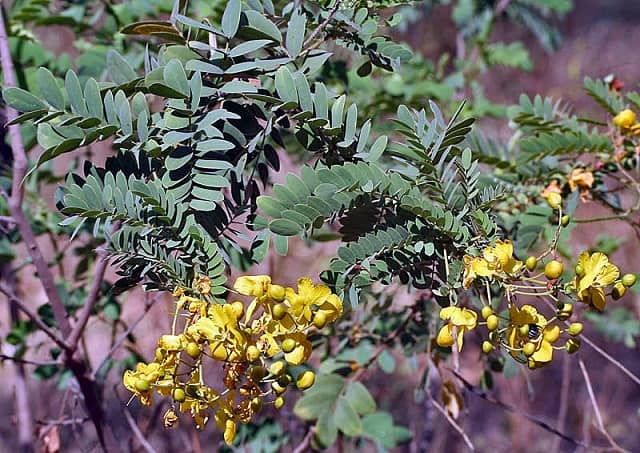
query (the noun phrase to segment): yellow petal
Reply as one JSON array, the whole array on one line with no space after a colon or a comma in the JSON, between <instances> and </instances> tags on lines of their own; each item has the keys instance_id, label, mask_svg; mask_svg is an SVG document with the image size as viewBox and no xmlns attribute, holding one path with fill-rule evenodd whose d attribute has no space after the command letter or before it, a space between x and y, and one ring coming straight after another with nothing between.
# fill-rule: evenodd
<instances>
[{"instance_id":1,"label":"yellow petal","mask_svg":"<svg viewBox=\"0 0 640 453\"><path fill-rule=\"evenodd\" d=\"M534 362L542 364L550 362L552 360L553 352L553 348L550 343L546 341L542 341L539 349L530 357Z\"/></svg>"},{"instance_id":2,"label":"yellow petal","mask_svg":"<svg viewBox=\"0 0 640 453\"><path fill-rule=\"evenodd\" d=\"M242 276L237 279L234 284L234 288L238 293L249 296L260 297L267 292L268 286L271 282L271 277L264 275L259 275L257 276Z\"/></svg>"},{"instance_id":3,"label":"yellow petal","mask_svg":"<svg viewBox=\"0 0 640 453\"><path fill-rule=\"evenodd\" d=\"M451 329L449 325L444 325L440 330L436 339L437 344L442 347L448 347L453 345L454 341L451 333Z\"/></svg>"},{"instance_id":4,"label":"yellow petal","mask_svg":"<svg viewBox=\"0 0 640 453\"><path fill-rule=\"evenodd\" d=\"M297 343L296 347L290 352L284 354L284 357L287 362L292 365L299 365L306 362L310 356L312 351L312 346L304 334L298 332L287 337L289 338L293 338Z\"/></svg>"}]
</instances>

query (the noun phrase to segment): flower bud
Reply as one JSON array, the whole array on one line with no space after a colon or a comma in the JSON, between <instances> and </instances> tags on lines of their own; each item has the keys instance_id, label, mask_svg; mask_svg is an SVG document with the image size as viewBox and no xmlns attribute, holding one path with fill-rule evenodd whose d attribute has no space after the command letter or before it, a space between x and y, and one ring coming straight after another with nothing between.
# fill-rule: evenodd
<instances>
[{"instance_id":1,"label":"flower bud","mask_svg":"<svg viewBox=\"0 0 640 453\"><path fill-rule=\"evenodd\" d=\"M172 395L175 401L180 402L181 402L185 401L186 397L186 395L185 391L181 388L176 388L175 390L174 388Z\"/></svg>"},{"instance_id":2,"label":"flower bud","mask_svg":"<svg viewBox=\"0 0 640 453\"><path fill-rule=\"evenodd\" d=\"M264 367L257 365L258 366L253 366L250 373L251 378L254 382L258 382L260 381L267 375L267 371Z\"/></svg>"},{"instance_id":3,"label":"flower bud","mask_svg":"<svg viewBox=\"0 0 640 453\"><path fill-rule=\"evenodd\" d=\"M251 401L250 404L251 408L255 414L261 411L263 407L263 403L262 399L258 397L254 397Z\"/></svg>"},{"instance_id":4,"label":"flower bud","mask_svg":"<svg viewBox=\"0 0 640 453\"><path fill-rule=\"evenodd\" d=\"M534 256L530 256L525 260L525 264L528 270L531 271L535 270L536 266L537 268L538 261L536 257Z\"/></svg>"},{"instance_id":5,"label":"flower bud","mask_svg":"<svg viewBox=\"0 0 640 453\"><path fill-rule=\"evenodd\" d=\"M225 425L224 435L223 435L225 442L227 445L231 445L233 442L235 438L236 434L236 423L232 420L228 419L230 420L226 420Z\"/></svg>"},{"instance_id":6,"label":"flower bud","mask_svg":"<svg viewBox=\"0 0 640 453\"><path fill-rule=\"evenodd\" d=\"M146 379L140 378L136 380L135 385L136 390L140 392L146 392L150 390L150 382Z\"/></svg>"},{"instance_id":7,"label":"flower bud","mask_svg":"<svg viewBox=\"0 0 640 453\"><path fill-rule=\"evenodd\" d=\"M200 356L201 352L199 347L197 343L193 342L189 342L186 347L186 351L188 355L194 359L196 359Z\"/></svg>"},{"instance_id":8,"label":"flower bud","mask_svg":"<svg viewBox=\"0 0 640 453\"><path fill-rule=\"evenodd\" d=\"M580 278L584 276L586 274L582 265L579 264L575 266L575 270L576 276Z\"/></svg>"},{"instance_id":9,"label":"flower bud","mask_svg":"<svg viewBox=\"0 0 640 453\"><path fill-rule=\"evenodd\" d=\"M313 371L307 370L309 371L305 371L298 376L296 384L300 390L305 390L311 387L315 382L315 375Z\"/></svg>"},{"instance_id":10,"label":"flower bud","mask_svg":"<svg viewBox=\"0 0 640 453\"><path fill-rule=\"evenodd\" d=\"M276 305L275 305L272 310L273 317L278 320L283 319L287 312L287 308L285 304L281 303Z\"/></svg>"},{"instance_id":11,"label":"flower bud","mask_svg":"<svg viewBox=\"0 0 640 453\"><path fill-rule=\"evenodd\" d=\"M559 308L556 315L559 320L563 321L571 317L573 310L573 304L572 304L564 303L561 308Z\"/></svg>"},{"instance_id":12,"label":"flower bud","mask_svg":"<svg viewBox=\"0 0 640 453\"><path fill-rule=\"evenodd\" d=\"M624 296L626 292L626 287L623 283L619 282L614 285L614 286L612 290L612 296L614 300L617 300Z\"/></svg>"},{"instance_id":13,"label":"flower bud","mask_svg":"<svg viewBox=\"0 0 640 453\"><path fill-rule=\"evenodd\" d=\"M523 347L523 351L524 355L528 357L534 354L536 349L536 345L530 342L527 342Z\"/></svg>"},{"instance_id":14,"label":"flower bud","mask_svg":"<svg viewBox=\"0 0 640 453\"><path fill-rule=\"evenodd\" d=\"M564 215L561 219L561 226L564 227L568 226L570 222L571 219L569 215Z\"/></svg>"},{"instance_id":15,"label":"flower bud","mask_svg":"<svg viewBox=\"0 0 640 453\"><path fill-rule=\"evenodd\" d=\"M570 335L575 336L580 335L580 334L583 330L583 324L579 322L576 322L571 324L568 328L568 331Z\"/></svg>"},{"instance_id":16,"label":"flower bud","mask_svg":"<svg viewBox=\"0 0 640 453\"><path fill-rule=\"evenodd\" d=\"M241 317L243 315L244 309L244 305L242 302L238 301L234 301L231 305L234 315L237 319Z\"/></svg>"},{"instance_id":17,"label":"flower bud","mask_svg":"<svg viewBox=\"0 0 640 453\"><path fill-rule=\"evenodd\" d=\"M316 328L321 329L326 325L327 321L327 317L325 313L321 312L316 312L313 318L313 323Z\"/></svg>"},{"instance_id":18,"label":"flower bud","mask_svg":"<svg viewBox=\"0 0 640 453\"><path fill-rule=\"evenodd\" d=\"M276 409L280 409L284 405L285 401L284 397L280 396L274 400L274 405Z\"/></svg>"},{"instance_id":19,"label":"flower bud","mask_svg":"<svg viewBox=\"0 0 640 453\"><path fill-rule=\"evenodd\" d=\"M487 327L489 331L493 331L497 329L499 325L499 320L498 318L494 313L487 318Z\"/></svg>"},{"instance_id":20,"label":"flower bud","mask_svg":"<svg viewBox=\"0 0 640 453\"><path fill-rule=\"evenodd\" d=\"M246 353L246 357L249 362L252 362L257 360L260 356L260 350L255 345L251 345L247 347Z\"/></svg>"},{"instance_id":21,"label":"flower bud","mask_svg":"<svg viewBox=\"0 0 640 453\"><path fill-rule=\"evenodd\" d=\"M559 193L555 192L551 192L547 197L547 202L550 207L554 209L558 209L562 204L562 197Z\"/></svg>"},{"instance_id":22,"label":"flower bud","mask_svg":"<svg viewBox=\"0 0 640 453\"><path fill-rule=\"evenodd\" d=\"M581 342L579 338L569 338L565 344L565 348L569 354L572 354L576 352L580 349L581 343Z\"/></svg>"},{"instance_id":23,"label":"flower bud","mask_svg":"<svg viewBox=\"0 0 640 453\"><path fill-rule=\"evenodd\" d=\"M546 277L551 280L556 280L562 275L563 271L563 263L557 260L552 260L546 264L544 272Z\"/></svg>"},{"instance_id":24,"label":"flower bud","mask_svg":"<svg viewBox=\"0 0 640 453\"><path fill-rule=\"evenodd\" d=\"M627 273L629 274L625 274L622 278L622 284L626 287L631 287L635 284L636 280L636 276L635 274Z\"/></svg>"},{"instance_id":25,"label":"flower bud","mask_svg":"<svg viewBox=\"0 0 640 453\"><path fill-rule=\"evenodd\" d=\"M488 306L483 306L481 311L481 315L483 319L487 319L488 317L494 313L492 308L491 307L487 305Z\"/></svg>"},{"instance_id":26,"label":"flower bud","mask_svg":"<svg viewBox=\"0 0 640 453\"><path fill-rule=\"evenodd\" d=\"M284 352L288 353L294 350L296 346L297 345L295 340L291 338L286 338L282 343L281 347Z\"/></svg>"},{"instance_id":27,"label":"flower bud","mask_svg":"<svg viewBox=\"0 0 640 453\"><path fill-rule=\"evenodd\" d=\"M270 298L278 302L283 300L285 296L285 288L279 285L270 285L268 290L268 294Z\"/></svg>"},{"instance_id":28,"label":"flower bud","mask_svg":"<svg viewBox=\"0 0 640 453\"><path fill-rule=\"evenodd\" d=\"M491 352L493 349L494 348L492 344L488 341L483 341L482 346L482 348L483 352L487 354Z\"/></svg>"},{"instance_id":29,"label":"flower bud","mask_svg":"<svg viewBox=\"0 0 640 453\"><path fill-rule=\"evenodd\" d=\"M285 392L286 391L286 387L281 386L278 382L272 382L271 387L273 391L275 394L279 395Z\"/></svg>"},{"instance_id":30,"label":"flower bud","mask_svg":"<svg viewBox=\"0 0 640 453\"><path fill-rule=\"evenodd\" d=\"M292 381L292 377L288 374L284 374L284 375L280 377L277 381L280 386L285 387L289 385Z\"/></svg>"},{"instance_id":31,"label":"flower bud","mask_svg":"<svg viewBox=\"0 0 640 453\"><path fill-rule=\"evenodd\" d=\"M527 336L529 333L530 329L528 324L524 324L519 327L519 331L520 335L525 336Z\"/></svg>"},{"instance_id":32,"label":"flower bud","mask_svg":"<svg viewBox=\"0 0 640 453\"><path fill-rule=\"evenodd\" d=\"M286 368L286 364L282 361L278 361L273 363L272 363L269 369L269 372L274 376L279 376L283 374Z\"/></svg>"}]
</instances>

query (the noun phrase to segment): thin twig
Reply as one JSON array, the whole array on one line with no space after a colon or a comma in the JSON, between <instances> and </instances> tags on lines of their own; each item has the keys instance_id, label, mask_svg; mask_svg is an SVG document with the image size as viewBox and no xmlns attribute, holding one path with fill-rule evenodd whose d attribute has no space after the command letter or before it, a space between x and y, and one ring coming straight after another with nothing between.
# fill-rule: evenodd
<instances>
[{"instance_id":1,"label":"thin twig","mask_svg":"<svg viewBox=\"0 0 640 453\"><path fill-rule=\"evenodd\" d=\"M598 346L591 340L583 334L581 334L580 338L602 356L619 369L638 385L640 385L640 378L633 373L621 363L606 352Z\"/></svg>"},{"instance_id":2,"label":"thin twig","mask_svg":"<svg viewBox=\"0 0 640 453\"><path fill-rule=\"evenodd\" d=\"M568 409L570 389L571 375L570 357L568 355L564 355L562 361L562 378L559 398L560 402L558 413L558 418L557 429L562 432L565 428ZM550 449L553 452L559 452L561 439L556 437Z\"/></svg>"},{"instance_id":3,"label":"thin twig","mask_svg":"<svg viewBox=\"0 0 640 453\"><path fill-rule=\"evenodd\" d=\"M135 436L148 453L157 453L155 449L151 445L143 435L140 430L132 416L126 407L123 407L123 411L130 427Z\"/></svg>"},{"instance_id":4,"label":"thin twig","mask_svg":"<svg viewBox=\"0 0 640 453\"><path fill-rule=\"evenodd\" d=\"M332 9L329 12L325 20L321 23L318 26L311 34L304 43L303 48L306 48L315 38L329 23L332 19L338 10L340 6L340 0L335 0L336 2Z\"/></svg>"},{"instance_id":5,"label":"thin twig","mask_svg":"<svg viewBox=\"0 0 640 453\"><path fill-rule=\"evenodd\" d=\"M93 284L87 297L87 299L83 308L79 315L77 323L73 327L73 329L67 340L72 350L76 349L79 340L98 300L99 300L100 288L103 281L106 270L108 266L107 252L104 248L96 249L97 259L95 270L95 276Z\"/></svg>"},{"instance_id":6,"label":"thin twig","mask_svg":"<svg viewBox=\"0 0 640 453\"><path fill-rule=\"evenodd\" d=\"M542 419L522 411L495 398L490 395L485 391L475 386L469 382L461 375L453 369L448 368L462 383L471 393L481 398L490 403L498 406L509 412L519 415L546 430L577 446L588 448L589 446L583 442L572 437L554 428Z\"/></svg>"},{"instance_id":7,"label":"thin twig","mask_svg":"<svg viewBox=\"0 0 640 453\"><path fill-rule=\"evenodd\" d=\"M605 427L599 407L594 393L589 375L582 359L579 359L579 366L581 370L585 383L590 400L591 404L593 408L597 423L600 431L607 439L611 445L614 448L624 452L628 451L619 446L613 438L608 432Z\"/></svg>"},{"instance_id":8,"label":"thin twig","mask_svg":"<svg viewBox=\"0 0 640 453\"><path fill-rule=\"evenodd\" d=\"M54 331L46 325L36 313L26 306L24 302L18 298L16 294L4 283L0 281L0 292L4 294L8 298L10 303L14 303L18 309L27 315L32 322L42 331L52 339L57 345L66 350L70 349L68 344Z\"/></svg>"},{"instance_id":9,"label":"thin twig","mask_svg":"<svg viewBox=\"0 0 640 453\"><path fill-rule=\"evenodd\" d=\"M310 446L315 432L315 428L313 426L308 429L308 430L305 436L302 440L300 444L294 449L292 453L305 453L311 450Z\"/></svg>"},{"instance_id":10,"label":"thin twig","mask_svg":"<svg viewBox=\"0 0 640 453\"><path fill-rule=\"evenodd\" d=\"M24 359L4 354L0 354L0 362L9 361L14 363L26 365L41 366L59 366L63 363L56 361L47 361L41 362Z\"/></svg>"},{"instance_id":11,"label":"thin twig","mask_svg":"<svg viewBox=\"0 0 640 453\"><path fill-rule=\"evenodd\" d=\"M451 425L460 435L463 439L468 448L472 451L475 451L475 448L468 436L464 431L459 425L439 403L434 399L430 393L428 393L430 401L432 404L440 413L444 415L447 420Z\"/></svg>"},{"instance_id":12,"label":"thin twig","mask_svg":"<svg viewBox=\"0 0 640 453\"><path fill-rule=\"evenodd\" d=\"M129 326L126 330L114 344L110 350L100 363L94 370L94 378L110 358L117 350L147 314L157 299L154 297L151 302L145 305L144 312L137 317Z\"/></svg>"}]
</instances>

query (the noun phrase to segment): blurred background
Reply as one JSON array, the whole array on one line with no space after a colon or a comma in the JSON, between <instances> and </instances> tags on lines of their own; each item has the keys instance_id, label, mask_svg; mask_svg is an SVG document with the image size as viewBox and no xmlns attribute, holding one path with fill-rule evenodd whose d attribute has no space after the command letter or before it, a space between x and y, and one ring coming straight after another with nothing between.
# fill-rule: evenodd
<instances>
[{"instance_id":1,"label":"blurred background","mask_svg":"<svg viewBox=\"0 0 640 453\"><path fill-rule=\"evenodd\" d=\"M596 111L596 105L581 89L583 77L603 77L611 74L634 89L640 83L640 2L625 0L575 0L573 11L554 21L563 38L556 51L547 51L530 31L503 19L496 21L494 39L524 42L533 63L531 71L495 66L480 75L485 97L493 103L516 104L521 93L562 98L583 112ZM497 376L492 396L505 404L499 405L471 392L465 392L459 422L479 451L496 452L524 451L528 452L577 451L575 446L541 427L543 423L593 445L607 445L606 439L594 428L595 416L577 360L562 353L550 366L530 373L514 372L512 377ZM447 421L426 401L417 403L413 391L419 385L408 359L398 356L396 371L391 376L375 370L368 373L365 382L380 406L393 412L395 423L406 426L415 433L413 440L393 451L404 452L465 452L464 442ZM32 411L40 437L38 449L45 452L88 452L96 449L91 430L73 422L73 414L82 419L85 413L77 399L78 390L64 379L44 380L37 377L26 379ZM640 451L640 386L586 345L578 354L587 365L604 424L618 443L629 451ZM221 436L212 426L200 433L188 424L172 431L161 429L164 405L142 409L136 401L129 408L151 445L145 446L132 439L127 447L132 451L216 451ZM451 18L453 5L424 5L414 4L412 22L394 36L435 61L445 52L456 54L456 27ZM640 332L638 295L635 291L616 303L628 309L606 319L598 329L586 324L585 335L634 373L640 375L640 360L635 341ZM134 289L127 296L119 318L127 325L136 322L136 343L115 352L114 359L126 357L132 350L148 359L152 356L158 334L170 328L170 299L162 295L146 295ZM599 240L614 245L613 261L631 272L640 272L640 239L622 224L612 223L575 227L571 245L575 250L587 248ZM300 242L291 243L288 258L272 255L257 272L270 272L274 280L293 285L301 268L316 278L336 248L331 242L311 248ZM15 451L15 430L14 365L4 360L0 367L0 452ZM78 52L72 45L74 34L69 28L52 26L32 30L55 56L66 52L72 59ZM107 325L96 320L90 326L84 343L94 367L107 355L114 332ZM105 394L110 416L123 433L129 429L122 405L130 396L122 386L117 372L113 372ZM469 336L462 354L462 374L469 382L478 383L482 371L480 337ZM19 273L19 290L31 307L39 307L45 299L30 267ZM288 405L281 414L265 425L276 434L283 431L295 439L305 434ZM493 119L482 122L485 132L508 137L507 119ZM10 322L6 302L0 294L0 338L7 338ZM91 156L98 163L112 152L107 145L92 147ZM44 252L50 256L63 246L41 238ZM53 211L54 186L41 194ZM276 179L277 183L287 171L295 171L296 163L287 161ZM13 346L0 339L1 353L11 354ZM29 340L36 351L44 336L33 336ZM57 161L55 171L65 173L67 161ZM593 215L588 203L580 208L582 215ZM146 302L156 299L146 315L141 317ZM45 347L41 352L42 361L50 359ZM72 269L77 263L72 260L61 265ZM345 451L356 451L348 445L336 447ZM21 258L27 257L23 249L16 251ZM374 450L369 444L357 449ZM263 448L278 448L277 443ZM257 444L252 451L261 451Z\"/></svg>"}]
</instances>

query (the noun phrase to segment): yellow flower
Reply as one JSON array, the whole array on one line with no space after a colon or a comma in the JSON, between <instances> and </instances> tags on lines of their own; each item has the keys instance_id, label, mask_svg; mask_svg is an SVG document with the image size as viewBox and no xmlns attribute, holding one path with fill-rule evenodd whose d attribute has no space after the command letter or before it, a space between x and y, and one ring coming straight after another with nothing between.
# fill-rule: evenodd
<instances>
[{"instance_id":1,"label":"yellow flower","mask_svg":"<svg viewBox=\"0 0 640 453\"><path fill-rule=\"evenodd\" d=\"M162 348L170 352L174 352L182 350L186 347L187 341L184 335L164 335L160 337L158 343L158 347Z\"/></svg>"},{"instance_id":2,"label":"yellow flower","mask_svg":"<svg viewBox=\"0 0 640 453\"><path fill-rule=\"evenodd\" d=\"M528 357L528 364L530 368L538 368L547 364L552 361L553 355L553 348L552 344L559 338L560 328L556 325L551 325L545 317L539 313L536 308L530 305L523 305L519 310L515 305L511 305L509 308L511 318L508 333L509 346L514 349L511 353L513 356L517 356L524 346L529 343L534 345L533 353ZM524 331L520 328L524 326L529 327Z\"/></svg>"},{"instance_id":3,"label":"yellow flower","mask_svg":"<svg viewBox=\"0 0 640 453\"><path fill-rule=\"evenodd\" d=\"M137 396L143 405L151 405L152 386L160 378L160 364L153 362L149 364L137 363L135 371L130 370L126 370L123 377L123 382L126 388Z\"/></svg>"},{"instance_id":4,"label":"yellow flower","mask_svg":"<svg viewBox=\"0 0 640 453\"><path fill-rule=\"evenodd\" d=\"M576 290L579 300L590 305L600 311L604 310L606 303L605 294L603 288L613 283L620 275L618 267L609 262L608 256L598 251L592 254L583 251L578 260L578 266L581 267L581 275L576 275L573 284Z\"/></svg>"},{"instance_id":5,"label":"yellow flower","mask_svg":"<svg viewBox=\"0 0 640 453\"><path fill-rule=\"evenodd\" d=\"M453 328L457 327L457 344L458 350L461 350L463 345L463 336L465 332L474 329L477 324L477 313L468 309L451 306L440 309L440 318L448 322L439 331L436 341L439 346L446 347L453 345L454 341L453 334Z\"/></svg>"},{"instance_id":6,"label":"yellow flower","mask_svg":"<svg viewBox=\"0 0 640 453\"><path fill-rule=\"evenodd\" d=\"M310 357L312 350L312 345L304 333L296 332L279 339L282 340L291 339L295 341L295 347L290 351L284 353L284 357L288 364L296 366L306 362Z\"/></svg>"},{"instance_id":7,"label":"yellow flower","mask_svg":"<svg viewBox=\"0 0 640 453\"><path fill-rule=\"evenodd\" d=\"M494 277L500 274L505 274L512 275L518 272L522 267L522 262L513 258L513 246L510 240L497 240L493 247L487 247L484 251L482 257L475 257L465 256L464 259L465 266L463 278L463 286L468 289L472 282L478 277Z\"/></svg>"},{"instance_id":8,"label":"yellow flower","mask_svg":"<svg viewBox=\"0 0 640 453\"><path fill-rule=\"evenodd\" d=\"M310 278L306 277L298 280L298 290L297 294L292 288L286 288L285 295L285 302L290 308L290 312L297 323L305 325L311 322L313 310L314 308L323 313L327 318L327 322L333 321L342 314L342 302L326 285L314 285Z\"/></svg>"},{"instance_id":9,"label":"yellow flower","mask_svg":"<svg viewBox=\"0 0 640 453\"><path fill-rule=\"evenodd\" d=\"M209 344L211 354L215 359L225 361L234 361L243 356L244 350L248 341L240 328L236 314L231 304L216 305L209 307L207 318L200 318L192 325L187 329L187 333L196 340L206 339Z\"/></svg>"},{"instance_id":10,"label":"yellow flower","mask_svg":"<svg viewBox=\"0 0 640 453\"><path fill-rule=\"evenodd\" d=\"M239 293L248 296L261 297L268 293L269 286L271 283L271 277L264 275L259 275L257 276L242 276L237 279L234 284L234 289Z\"/></svg>"},{"instance_id":11,"label":"yellow flower","mask_svg":"<svg viewBox=\"0 0 640 453\"><path fill-rule=\"evenodd\" d=\"M613 119L614 124L621 129L625 129L629 128L635 124L636 120L636 113L629 109L625 109L618 113Z\"/></svg>"},{"instance_id":12,"label":"yellow flower","mask_svg":"<svg viewBox=\"0 0 640 453\"><path fill-rule=\"evenodd\" d=\"M577 168L572 170L569 176L568 183L571 191L575 191L578 187L584 191L588 191L592 186L594 182L594 178L593 173L582 168Z\"/></svg>"}]
</instances>

